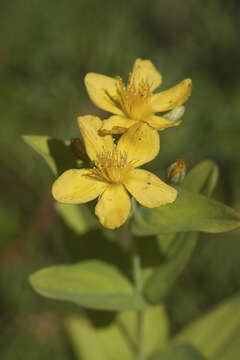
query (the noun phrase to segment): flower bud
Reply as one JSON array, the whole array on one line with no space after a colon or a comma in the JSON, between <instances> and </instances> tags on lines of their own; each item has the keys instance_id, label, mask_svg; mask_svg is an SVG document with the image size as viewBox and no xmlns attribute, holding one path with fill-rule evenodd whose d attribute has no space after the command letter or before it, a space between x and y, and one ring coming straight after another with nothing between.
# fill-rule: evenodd
<instances>
[{"instance_id":1,"label":"flower bud","mask_svg":"<svg viewBox=\"0 0 240 360\"><path fill-rule=\"evenodd\" d=\"M82 160L89 160L87 155L86 152L85 147L82 141L78 138L75 138L71 139L71 148L73 152L76 157Z\"/></svg>"},{"instance_id":2,"label":"flower bud","mask_svg":"<svg viewBox=\"0 0 240 360\"><path fill-rule=\"evenodd\" d=\"M164 118L165 118L170 121L172 122L176 122L181 119L181 118L183 115L185 111L185 107L182 105L180 106L178 106L173 109L165 114L164 113Z\"/></svg>"},{"instance_id":3,"label":"flower bud","mask_svg":"<svg viewBox=\"0 0 240 360\"><path fill-rule=\"evenodd\" d=\"M182 158L177 160L167 168L167 177L170 183L177 185L181 183L183 180L185 176L186 172L186 163L184 159Z\"/></svg>"}]
</instances>

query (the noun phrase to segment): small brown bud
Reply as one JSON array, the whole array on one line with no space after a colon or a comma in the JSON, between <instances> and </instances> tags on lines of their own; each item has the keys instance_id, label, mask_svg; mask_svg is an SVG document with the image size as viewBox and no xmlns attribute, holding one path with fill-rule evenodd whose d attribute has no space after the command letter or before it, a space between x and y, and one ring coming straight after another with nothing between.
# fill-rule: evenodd
<instances>
[{"instance_id":1,"label":"small brown bud","mask_svg":"<svg viewBox=\"0 0 240 360\"><path fill-rule=\"evenodd\" d=\"M178 159L172 164L167 168L167 177L170 183L175 184L180 184L183 180L186 174L186 163L184 159L182 158L180 159Z\"/></svg>"},{"instance_id":2,"label":"small brown bud","mask_svg":"<svg viewBox=\"0 0 240 360\"><path fill-rule=\"evenodd\" d=\"M81 159L82 160L88 161L89 160L86 152L84 144L81 139L77 138L73 138L72 140L71 138L71 148L73 152L76 157Z\"/></svg>"}]
</instances>

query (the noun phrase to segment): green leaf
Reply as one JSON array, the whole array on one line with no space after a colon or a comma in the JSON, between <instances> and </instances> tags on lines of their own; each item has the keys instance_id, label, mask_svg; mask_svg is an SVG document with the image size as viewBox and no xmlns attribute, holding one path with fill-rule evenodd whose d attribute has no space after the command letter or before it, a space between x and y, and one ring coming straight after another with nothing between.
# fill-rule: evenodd
<instances>
[{"instance_id":1,"label":"green leaf","mask_svg":"<svg viewBox=\"0 0 240 360\"><path fill-rule=\"evenodd\" d=\"M167 314L163 305L157 306L150 306L144 311L143 318L143 337L144 341L143 346L143 351L147 357L153 353L166 345L168 340L170 328L169 320ZM123 333L127 333L135 346L135 348L137 343L138 313L131 311L126 311L119 313L116 322L120 329L122 329Z\"/></svg>"},{"instance_id":2,"label":"green leaf","mask_svg":"<svg viewBox=\"0 0 240 360\"><path fill-rule=\"evenodd\" d=\"M69 318L66 323L67 328L76 353L79 359L91 360L96 358L100 360L134 360L135 356L137 339L137 313L133 311L121 311L110 325L101 327L95 327L85 318L78 316L74 316ZM144 352L147 357L154 352L165 346L169 332L169 324L167 316L162 305L157 307L148 307L144 314L143 330L144 342Z\"/></svg>"},{"instance_id":3,"label":"green leaf","mask_svg":"<svg viewBox=\"0 0 240 360\"><path fill-rule=\"evenodd\" d=\"M185 188L191 191L199 193L203 195L210 196L216 184L218 176L218 169L216 165L211 161L207 160L200 163L190 170L180 188ZM170 233L166 235L159 235L157 238L159 246L161 250L164 254L168 254L169 250L171 251L172 248L171 245L176 239L174 238L178 238L178 234Z\"/></svg>"},{"instance_id":4,"label":"green leaf","mask_svg":"<svg viewBox=\"0 0 240 360\"><path fill-rule=\"evenodd\" d=\"M148 302L154 304L162 302L175 282L178 277L188 261L191 255L193 250L196 246L198 234L195 232L191 232L187 233L181 233L174 235L174 240L169 248L167 257L164 262L164 263L159 266L148 279L145 284L144 291L144 295Z\"/></svg>"},{"instance_id":5,"label":"green leaf","mask_svg":"<svg viewBox=\"0 0 240 360\"><path fill-rule=\"evenodd\" d=\"M240 316L239 318L240 310L240 296L238 295L224 302L216 307L204 316L203 316L192 323L184 329L173 339L174 343L188 343L198 348L207 358L217 360L235 360L239 358L240 350Z\"/></svg>"},{"instance_id":6,"label":"green leaf","mask_svg":"<svg viewBox=\"0 0 240 360\"><path fill-rule=\"evenodd\" d=\"M60 300L67 300L88 308L107 310L118 310L129 309L140 310L144 308L145 304L142 297L136 293L128 279L123 276L118 269L111 265L98 261L86 261L74 265L62 266L54 266L38 271L30 277L30 281L34 289L43 296Z\"/></svg>"},{"instance_id":7,"label":"green leaf","mask_svg":"<svg viewBox=\"0 0 240 360\"><path fill-rule=\"evenodd\" d=\"M70 141L64 141L46 136L24 135L23 140L35 150L38 154L42 156L49 166L55 175L59 175L66 170L74 168L78 168L82 166L82 161L76 158L71 150Z\"/></svg>"},{"instance_id":8,"label":"green leaf","mask_svg":"<svg viewBox=\"0 0 240 360\"><path fill-rule=\"evenodd\" d=\"M150 210L146 208L141 208L136 212L135 217L133 224L133 230L136 235L150 235L160 233L172 233L176 231L185 231L181 228L181 224L174 224L174 219L171 218L174 216L174 211L184 211L180 207L184 205L178 197L176 202L172 204L155 209ZM207 160L200 163L190 170L183 182L178 188L180 193L185 191L190 192L199 193L199 192L203 195L209 196L213 190L216 184L218 176L218 167L211 161ZM147 218L150 218L152 223L159 215L160 217L162 213L164 217L162 222L167 224L161 229L152 229L154 225L150 223L149 226L144 229L146 224L148 223ZM195 229L191 229L187 228L187 231L195 230L199 230L204 231L195 226ZM173 212L173 216L169 217L169 212ZM190 210L193 203L189 204ZM161 222L159 222L159 227L161 226ZM176 216L180 216L177 213ZM189 221L186 218L185 221ZM168 222L172 222L169 225ZM183 227L186 224L182 224ZM158 216L158 212L160 213Z\"/></svg>"},{"instance_id":9,"label":"green leaf","mask_svg":"<svg viewBox=\"0 0 240 360\"><path fill-rule=\"evenodd\" d=\"M109 326L96 328L85 318L78 316L74 316L67 319L66 326L76 354L79 360L91 360L95 359L100 360L134 360L133 351L123 335L120 328L114 323Z\"/></svg>"},{"instance_id":10,"label":"green leaf","mask_svg":"<svg viewBox=\"0 0 240 360\"><path fill-rule=\"evenodd\" d=\"M57 202L56 209L59 214L63 219L67 225L75 231L78 235L82 235L91 230L97 227L98 225L97 219L93 216L89 209L84 205L74 205L58 203Z\"/></svg>"},{"instance_id":11,"label":"green leaf","mask_svg":"<svg viewBox=\"0 0 240 360\"><path fill-rule=\"evenodd\" d=\"M171 347L164 351L151 357L150 360L203 360L205 359L201 353L196 349L191 346L187 345L182 345L178 346L175 346Z\"/></svg>"},{"instance_id":12,"label":"green leaf","mask_svg":"<svg viewBox=\"0 0 240 360\"><path fill-rule=\"evenodd\" d=\"M135 212L132 226L132 230L135 235L141 236L146 235L162 234L184 231L200 231L212 233L218 233L233 230L240 226L240 215L228 206L199 194L191 192L179 187L178 199L172 204L152 209L141 207Z\"/></svg>"},{"instance_id":13,"label":"green leaf","mask_svg":"<svg viewBox=\"0 0 240 360\"><path fill-rule=\"evenodd\" d=\"M200 193L203 195L210 196L217 182L218 177L219 173L218 168L215 163L209 160L207 160L202 162L197 165L192 169L190 171L185 178L182 184L181 183L181 188L184 188L190 191Z\"/></svg>"}]
</instances>

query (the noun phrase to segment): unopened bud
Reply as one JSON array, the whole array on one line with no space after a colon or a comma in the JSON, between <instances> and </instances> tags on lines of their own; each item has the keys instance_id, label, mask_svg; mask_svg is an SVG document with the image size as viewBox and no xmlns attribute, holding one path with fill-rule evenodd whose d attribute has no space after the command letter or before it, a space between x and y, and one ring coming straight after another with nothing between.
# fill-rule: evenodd
<instances>
[{"instance_id":1,"label":"unopened bud","mask_svg":"<svg viewBox=\"0 0 240 360\"><path fill-rule=\"evenodd\" d=\"M182 158L177 160L174 163L167 168L167 177L170 183L175 184L180 184L183 180L186 174L186 163L184 159Z\"/></svg>"},{"instance_id":2,"label":"unopened bud","mask_svg":"<svg viewBox=\"0 0 240 360\"><path fill-rule=\"evenodd\" d=\"M82 160L89 160L86 152L85 147L81 139L77 138L73 138L72 140L71 138L71 148L73 152L76 157L81 159Z\"/></svg>"},{"instance_id":3,"label":"unopened bud","mask_svg":"<svg viewBox=\"0 0 240 360\"><path fill-rule=\"evenodd\" d=\"M170 111L164 114L164 118L165 118L170 121L174 123L175 122L176 122L181 119L181 118L183 115L185 111L185 107L182 105L176 107Z\"/></svg>"}]
</instances>

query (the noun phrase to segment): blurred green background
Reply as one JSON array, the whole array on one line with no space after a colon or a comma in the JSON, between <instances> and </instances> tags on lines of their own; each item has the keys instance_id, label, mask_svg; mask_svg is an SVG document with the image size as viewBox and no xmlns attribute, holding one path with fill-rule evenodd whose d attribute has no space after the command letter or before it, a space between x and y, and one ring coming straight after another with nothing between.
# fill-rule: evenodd
<instances>
[{"instance_id":1,"label":"blurred green background","mask_svg":"<svg viewBox=\"0 0 240 360\"><path fill-rule=\"evenodd\" d=\"M56 1L37 0L27 1L13 0L0 2L0 107L1 127L0 156L1 164L0 181L1 187L0 212L0 291L0 352L1 360L75 359L70 343L63 326L66 315L80 311L76 306L45 299L34 293L28 282L29 275L36 270L48 265L60 263L70 263L87 257L101 258L101 240L95 231L80 239L56 215L50 189L54 177L42 159L23 143L21 134L48 135L64 139L79 136L75 117L90 113L107 116L90 102L83 84L85 73L92 71L112 76L119 75L126 79L134 61L138 57L151 60L163 75L163 90L188 77L193 78L193 94L188 102L183 125L167 130L161 134L161 151L159 156L150 166L163 177L165 168L177 158L184 157L189 167L204 159L213 159L219 166L220 178L214 197L240 210L240 162L239 150L240 128L240 67L239 24L240 6L238 1L151 0L113 1L82 0ZM190 263L169 296L167 307L172 324L173 333L222 300L239 291L240 236L238 232L221 235L202 235ZM104 255L111 262L111 251L116 252L114 245L109 243L109 254Z\"/></svg>"}]
</instances>

